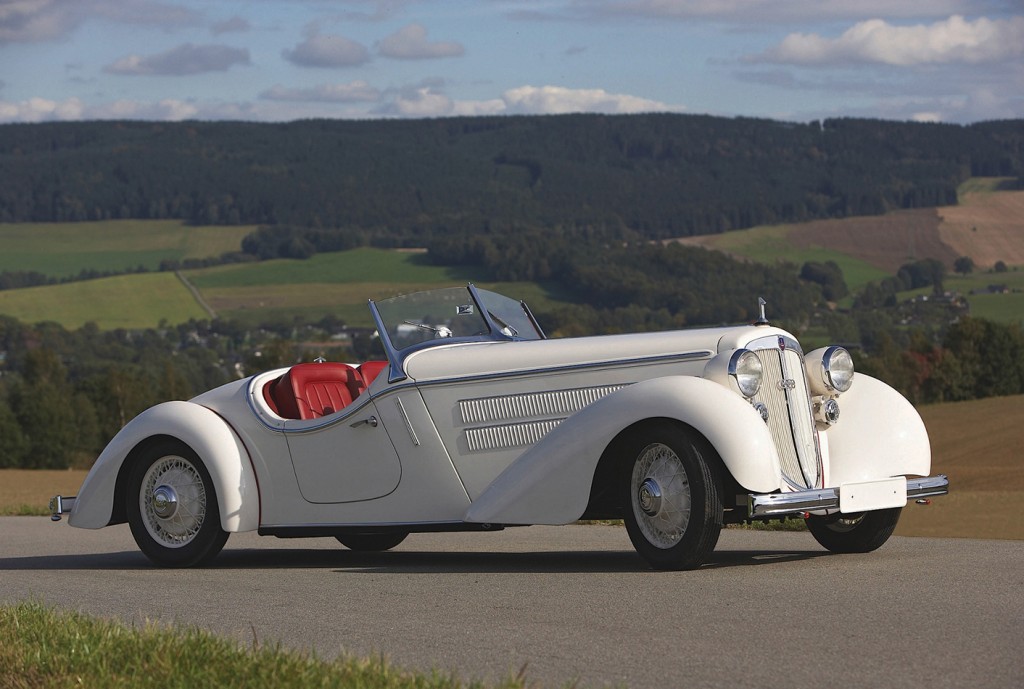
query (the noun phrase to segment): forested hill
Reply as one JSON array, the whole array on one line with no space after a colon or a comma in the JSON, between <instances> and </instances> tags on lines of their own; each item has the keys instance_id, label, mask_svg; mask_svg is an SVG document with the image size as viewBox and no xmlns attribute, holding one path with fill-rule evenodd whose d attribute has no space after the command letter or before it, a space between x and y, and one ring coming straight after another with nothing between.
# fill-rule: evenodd
<instances>
[{"instance_id":1,"label":"forested hill","mask_svg":"<svg viewBox=\"0 0 1024 689\"><path fill-rule=\"evenodd\" d=\"M989 122L966 126L842 119L804 124L685 115L655 114L623 116L578 115L521 117L483 117L411 121L303 121L284 124L101 122L0 125L0 221L67 221L114 218L178 218L201 224L256 224L349 229L367 239L410 243L440 236L507 227L624 230L652 238L719 232L764 223L880 213L890 209L955 204L957 185L969 176L1024 176L1024 121Z\"/></svg>"}]
</instances>

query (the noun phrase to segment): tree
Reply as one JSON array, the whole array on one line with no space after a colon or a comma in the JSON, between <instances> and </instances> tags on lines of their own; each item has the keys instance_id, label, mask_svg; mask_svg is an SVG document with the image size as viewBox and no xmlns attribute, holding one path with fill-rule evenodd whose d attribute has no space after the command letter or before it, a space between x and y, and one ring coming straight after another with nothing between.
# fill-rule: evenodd
<instances>
[{"instance_id":1,"label":"tree","mask_svg":"<svg viewBox=\"0 0 1024 689\"><path fill-rule=\"evenodd\" d=\"M28 444L26 455L22 465L28 468L69 468L78 445L79 429L73 408L74 398L72 389L68 382L66 370L53 350L41 347L27 352L22 379L13 385L10 392L11 405Z\"/></svg>"},{"instance_id":2,"label":"tree","mask_svg":"<svg viewBox=\"0 0 1024 689\"><path fill-rule=\"evenodd\" d=\"M968 256L961 256L954 260L954 271L965 276L973 271L974 267L973 259Z\"/></svg>"},{"instance_id":3,"label":"tree","mask_svg":"<svg viewBox=\"0 0 1024 689\"><path fill-rule=\"evenodd\" d=\"M28 444L17 418L11 409L6 399L0 397L0 449L0 468L15 468L24 466L28 448Z\"/></svg>"}]
</instances>

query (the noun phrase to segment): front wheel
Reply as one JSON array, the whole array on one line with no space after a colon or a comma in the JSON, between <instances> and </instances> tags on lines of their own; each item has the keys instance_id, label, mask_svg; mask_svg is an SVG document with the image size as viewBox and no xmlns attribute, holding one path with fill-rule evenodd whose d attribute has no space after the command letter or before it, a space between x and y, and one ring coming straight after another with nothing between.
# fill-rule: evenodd
<instances>
[{"instance_id":1,"label":"front wheel","mask_svg":"<svg viewBox=\"0 0 1024 689\"><path fill-rule=\"evenodd\" d=\"M809 530L816 540L829 551L836 553L864 553L873 551L882 546L892 534L898 522L902 508L893 508L856 514L845 514L826 516L810 516L806 521Z\"/></svg>"},{"instance_id":2,"label":"front wheel","mask_svg":"<svg viewBox=\"0 0 1024 689\"><path fill-rule=\"evenodd\" d=\"M188 567L206 563L219 553L229 534L221 529L219 510L212 480L201 460L190 447L175 441L165 441L151 447L133 464L128 479L126 512L132 534L141 551L155 564L170 567Z\"/></svg>"},{"instance_id":3,"label":"front wheel","mask_svg":"<svg viewBox=\"0 0 1024 689\"><path fill-rule=\"evenodd\" d=\"M659 423L647 426L633 433L625 443L623 455L624 467L621 480L625 522L630 539L639 554L655 569L683 570L698 568L714 549L721 531L723 510L712 451L683 428L667 423Z\"/></svg>"}]
</instances>

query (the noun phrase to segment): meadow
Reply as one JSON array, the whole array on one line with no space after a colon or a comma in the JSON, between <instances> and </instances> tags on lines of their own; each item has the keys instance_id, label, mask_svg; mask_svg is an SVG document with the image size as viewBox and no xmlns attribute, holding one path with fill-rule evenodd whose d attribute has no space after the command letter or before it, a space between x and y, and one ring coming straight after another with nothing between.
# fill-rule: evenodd
<instances>
[{"instance_id":1,"label":"meadow","mask_svg":"<svg viewBox=\"0 0 1024 689\"><path fill-rule=\"evenodd\" d=\"M366 300L385 298L398 294L471 282L524 300L538 310L564 300L556 287L530 282L490 282L472 270L430 265L422 252L362 248L345 252L318 254L307 260L280 259L256 263L230 264L181 272L218 316L235 319L247 325L299 316L313 322L330 314L353 326L370 327L372 323ZM123 275L56 285L0 291L0 312L27 322L54 321L70 329L92 321L102 329L155 327L162 321L172 324L208 317L184 284L172 272Z\"/></svg>"},{"instance_id":2,"label":"meadow","mask_svg":"<svg viewBox=\"0 0 1024 689\"><path fill-rule=\"evenodd\" d=\"M46 321L56 322L69 329L75 329L91 321L104 330L122 328L131 329L154 328L162 321L173 324L204 318L208 315L173 272L161 272L125 275L47 286L0 291L0 312L26 323Z\"/></svg>"},{"instance_id":3,"label":"meadow","mask_svg":"<svg viewBox=\"0 0 1024 689\"><path fill-rule=\"evenodd\" d=\"M51 277L61 278L77 275L84 269L102 272L132 270L140 266L155 271L163 260L202 259L240 250L242 239L254 230L254 226L189 226L178 220L112 220L106 221L71 223L0 223L0 244L4 249L0 257L0 271L35 271Z\"/></svg>"}]
</instances>

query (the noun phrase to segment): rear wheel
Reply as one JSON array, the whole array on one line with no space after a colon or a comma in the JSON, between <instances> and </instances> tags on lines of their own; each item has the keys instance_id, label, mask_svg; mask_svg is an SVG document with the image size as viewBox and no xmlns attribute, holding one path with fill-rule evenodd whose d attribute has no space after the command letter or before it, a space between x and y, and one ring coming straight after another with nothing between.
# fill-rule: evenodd
<instances>
[{"instance_id":1,"label":"rear wheel","mask_svg":"<svg viewBox=\"0 0 1024 689\"><path fill-rule=\"evenodd\" d=\"M141 551L156 564L169 567L188 567L206 563L219 553L229 534L221 529L219 510L212 481L206 468L193 450L184 444L173 441L165 441L151 447L136 461L129 474L126 507L128 521L134 538Z\"/></svg>"},{"instance_id":2,"label":"rear wheel","mask_svg":"<svg viewBox=\"0 0 1024 689\"><path fill-rule=\"evenodd\" d=\"M655 569L678 570L693 569L701 565L714 549L721 531L723 510L713 457L708 449L683 428L669 423L656 423L639 430L626 441L623 452L624 465L620 480L623 492L621 499L628 534L638 553Z\"/></svg>"},{"instance_id":3,"label":"rear wheel","mask_svg":"<svg viewBox=\"0 0 1024 689\"><path fill-rule=\"evenodd\" d=\"M335 537L341 544L353 551L370 552L386 551L399 545L409 535L406 533L388 533L384 534L353 534Z\"/></svg>"},{"instance_id":4,"label":"rear wheel","mask_svg":"<svg viewBox=\"0 0 1024 689\"><path fill-rule=\"evenodd\" d=\"M882 546L892 534L898 522L902 508L893 508L856 514L843 514L827 516L811 516L806 520L808 528L816 540L829 551L837 553L864 553L873 551Z\"/></svg>"}]
</instances>

